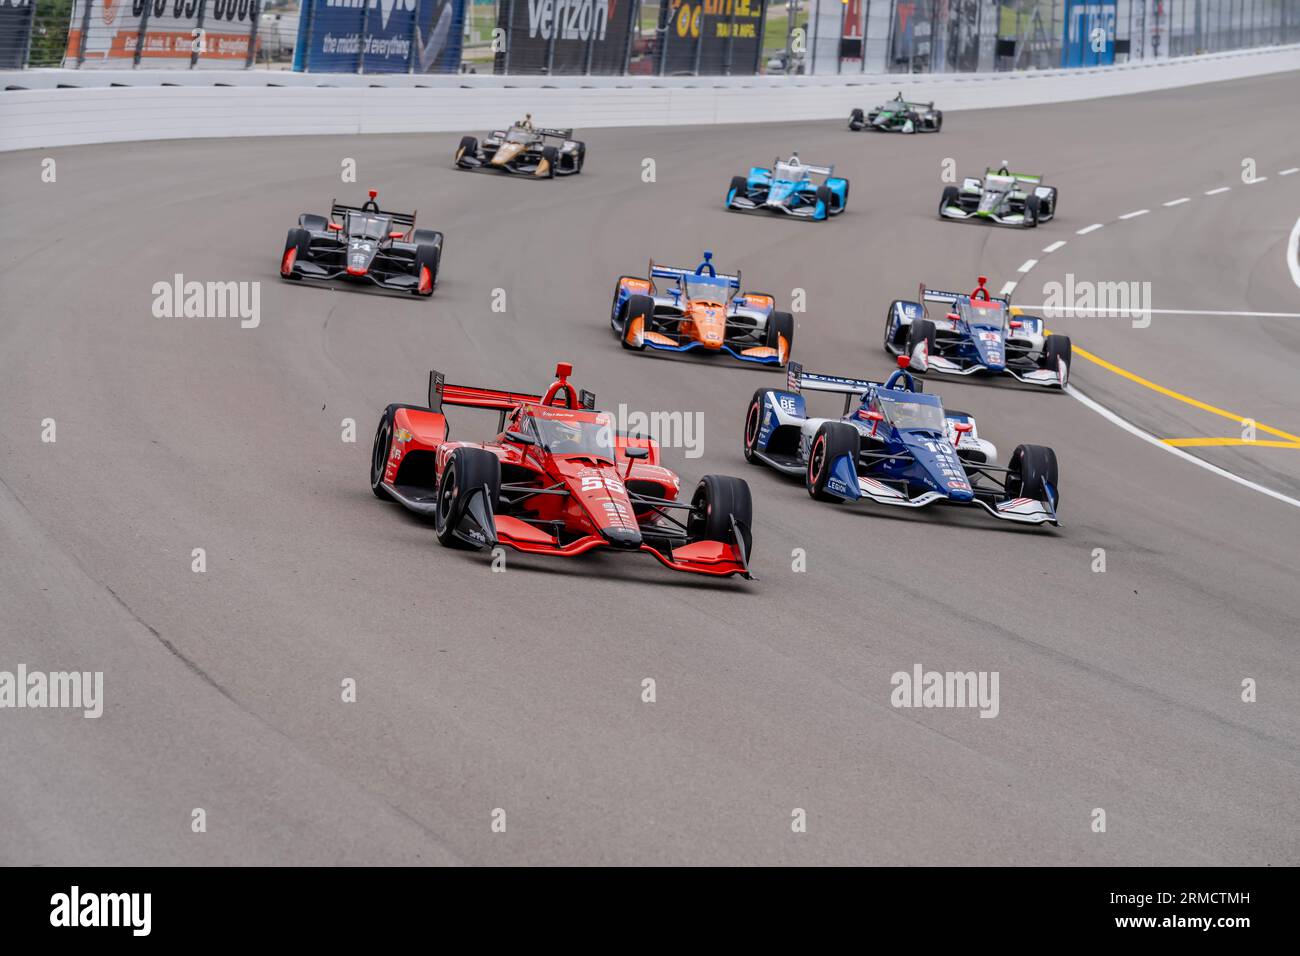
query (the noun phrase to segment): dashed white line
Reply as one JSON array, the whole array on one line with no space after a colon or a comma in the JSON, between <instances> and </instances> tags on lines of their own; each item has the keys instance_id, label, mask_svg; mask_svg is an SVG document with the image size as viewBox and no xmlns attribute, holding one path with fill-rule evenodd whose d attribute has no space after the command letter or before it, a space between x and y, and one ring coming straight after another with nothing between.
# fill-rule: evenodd
<instances>
[{"instance_id":1,"label":"dashed white line","mask_svg":"<svg viewBox=\"0 0 1300 956\"><path fill-rule=\"evenodd\" d=\"M1252 184L1265 181L1269 178L1266 176L1258 176L1250 180L1246 180L1246 184Z\"/></svg>"},{"instance_id":2,"label":"dashed white line","mask_svg":"<svg viewBox=\"0 0 1300 956\"><path fill-rule=\"evenodd\" d=\"M1066 245L1066 240L1058 240L1045 247L1042 251L1045 253L1051 253L1056 251Z\"/></svg>"},{"instance_id":3,"label":"dashed white line","mask_svg":"<svg viewBox=\"0 0 1300 956\"><path fill-rule=\"evenodd\" d=\"M1281 171L1277 174L1280 176L1287 176L1295 173L1300 171L1300 167L1293 167Z\"/></svg>"},{"instance_id":4,"label":"dashed white line","mask_svg":"<svg viewBox=\"0 0 1300 956\"><path fill-rule=\"evenodd\" d=\"M1130 212L1117 217L1121 220L1129 220L1149 213L1150 209L1143 209Z\"/></svg>"},{"instance_id":5,"label":"dashed white line","mask_svg":"<svg viewBox=\"0 0 1300 956\"><path fill-rule=\"evenodd\" d=\"M1164 207L1170 207L1179 205L1190 201L1190 197L1182 197L1175 200L1163 203Z\"/></svg>"},{"instance_id":6,"label":"dashed white line","mask_svg":"<svg viewBox=\"0 0 1300 956\"><path fill-rule=\"evenodd\" d=\"M1085 235L1097 230L1103 228L1104 224L1102 223L1095 223L1077 231L1076 235Z\"/></svg>"},{"instance_id":7,"label":"dashed white line","mask_svg":"<svg viewBox=\"0 0 1300 956\"><path fill-rule=\"evenodd\" d=\"M1033 269L1037 265L1038 261L1037 259L1028 259L1018 268L1018 272L1022 273L1027 273Z\"/></svg>"},{"instance_id":8,"label":"dashed white line","mask_svg":"<svg viewBox=\"0 0 1300 956\"><path fill-rule=\"evenodd\" d=\"M1133 424L1081 392L1074 385L1067 385L1066 392L1083 404L1109 421L1146 442L1153 445L1220 476L1288 504L1300 508L1300 500L1287 496L1230 472L1196 456L1190 454L1179 448L1169 445Z\"/></svg>"},{"instance_id":9,"label":"dashed white line","mask_svg":"<svg viewBox=\"0 0 1300 956\"><path fill-rule=\"evenodd\" d=\"M1229 191L1231 187L1223 186L1225 187L1219 187L1205 192L1204 195L1208 196L1220 194Z\"/></svg>"},{"instance_id":10,"label":"dashed white line","mask_svg":"<svg viewBox=\"0 0 1300 956\"><path fill-rule=\"evenodd\" d=\"M1001 296L1008 296L1016 287L1018 282L1012 281L1008 281L1002 288L999 294Z\"/></svg>"}]
</instances>

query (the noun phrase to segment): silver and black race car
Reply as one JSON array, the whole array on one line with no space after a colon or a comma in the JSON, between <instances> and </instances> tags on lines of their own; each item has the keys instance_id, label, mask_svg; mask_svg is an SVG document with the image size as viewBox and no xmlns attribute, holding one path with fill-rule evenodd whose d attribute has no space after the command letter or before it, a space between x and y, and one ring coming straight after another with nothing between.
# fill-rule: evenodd
<instances>
[{"instance_id":1,"label":"silver and black race car","mask_svg":"<svg viewBox=\"0 0 1300 956\"><path fill-rule=\"evenodd\" d=\"M1000 167L987 169L983 180L971 177L965 178L962 185L945 187L938 211L942 219L984 219L1000 224L1031 228L1054 218L1057 206L1057 188L1042 185L1043 176L1011 172L1004 160Z\"/></svg>"},{"instance_id":2,"label":"silver and black race car","mask_svg":"<svg viewBox=\"0 0 1300 956\"><path fill-rule=\"evenodd\" d=\"M580 173L585 160L585 143L573 140L573 129L550 129L533 127L530 113L525 119L506 130L497 130L488 134L481 143L473 136L463 136L455 155L455 166L461 169L487 169L541 178L549 178Z\"/></svg>"},{"instance_id":3,"label":"silver and black race car","mask_svg":"<svg viewBox=\"0 0 1300 956\"><path fill-rule=\"evenodd\" d=\"M861 108L852 110L849 120L849 129L853 131L867 130L908 133L927 132L937 132L941 130L943 121L942 111L936 110L933 101L927 103L907 101L900 90L894 100L865 113Z\"/></svg>"},{"instance_id":4,"label":"silver and black race car","mask_svg":"<svg viewBox=\"0 0 1300 956\"><path fill-rule=\"evenodd\" d=\"M376 200L378 191L371 189L367 203L357 207L332 202L329 217L306 213L299 216L298 227L289 230L280 266L281 276L288 280L312 279L366 281L386 289L428 297L436 286L444 236L439 231L414 228L417 213L406 214L380 210Z\"/></svg>"}]
</instances>

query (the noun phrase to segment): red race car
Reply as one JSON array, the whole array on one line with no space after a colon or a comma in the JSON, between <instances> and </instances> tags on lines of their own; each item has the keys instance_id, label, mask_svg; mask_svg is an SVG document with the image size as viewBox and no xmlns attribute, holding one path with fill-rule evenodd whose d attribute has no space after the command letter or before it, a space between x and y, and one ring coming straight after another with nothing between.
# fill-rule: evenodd
<instances>
[{"instance_id":1,"label":"red race car","mask_svg":"<svg viewBox=\"0 0 1300 956\"><path fill-rule=\"evenodd\" d=\"M647 552L671 569L711 575L751 577L747 566L752 547L752 500L747 482L733 476L706 475L687 502L679 501L680 478L659 463L659 449L654 439L617 432L612 416L594 409L594 394L570 385L571 364L559 363L555 380L543 395L448 384L440 372L430 372L428 407L393 403L383 413L373 445L370 481L375 496L392 498L414 512L433 516L438 542L449 547L491 548L500 543L525 553L575 556L597 548ZM444 407L453 405L498 411L498 435L485 443L451 441Z\"/></svg>"}]
</instances>

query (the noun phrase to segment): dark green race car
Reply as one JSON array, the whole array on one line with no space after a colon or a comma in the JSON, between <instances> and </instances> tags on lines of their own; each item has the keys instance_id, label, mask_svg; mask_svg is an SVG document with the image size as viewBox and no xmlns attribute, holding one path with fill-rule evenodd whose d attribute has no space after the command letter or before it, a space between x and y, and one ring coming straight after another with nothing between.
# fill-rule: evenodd
<instances>
[{"instance_id":1,"label":"dark green race car","mask_svg":"<svg viewBox=\"0 0 1300 956\"><path fill-rule=\"evenodd\" d=\"M867 130L905 133L938 132L942 127L943 113L935 109L933 102L926 103L906 101L901 91L893 100L867 113L860 109L853 109L849 119L849 129L853 131Z\"/></svg>"}]
</instances>

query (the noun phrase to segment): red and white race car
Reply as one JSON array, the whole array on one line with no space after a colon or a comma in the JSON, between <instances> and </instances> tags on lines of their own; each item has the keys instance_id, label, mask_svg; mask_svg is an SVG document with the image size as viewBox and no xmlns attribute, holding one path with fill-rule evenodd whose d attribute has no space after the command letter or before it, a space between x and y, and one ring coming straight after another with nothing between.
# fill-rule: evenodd
<instances>
[{"instance_id":1,"label":"red and white race car","mask_svg":"<svg viewBox=\"0 0 1300 956\"><path fill-rule=\"evenodd\" d=\"M499 543L525 553L575 556L597 548L647 552L671 569L711 575L751 577L747 566L752 549L752 500L747 482L732 476L706 475L687 501L679 501L680 478L659 463L659 447L653 439L618 432L612 415L594 409L594 394L570 385L571 364L559 363L554 381L542 395L448 384L440 372L430 372L428 407L393 403L383 412L373 445L370 481L375 496L392 498L410 510L433 517L438 541L448 547L492 548ZM498 411L498 435L485 443L448 440L447 405Z\"/></svg>"}]
</instances>

